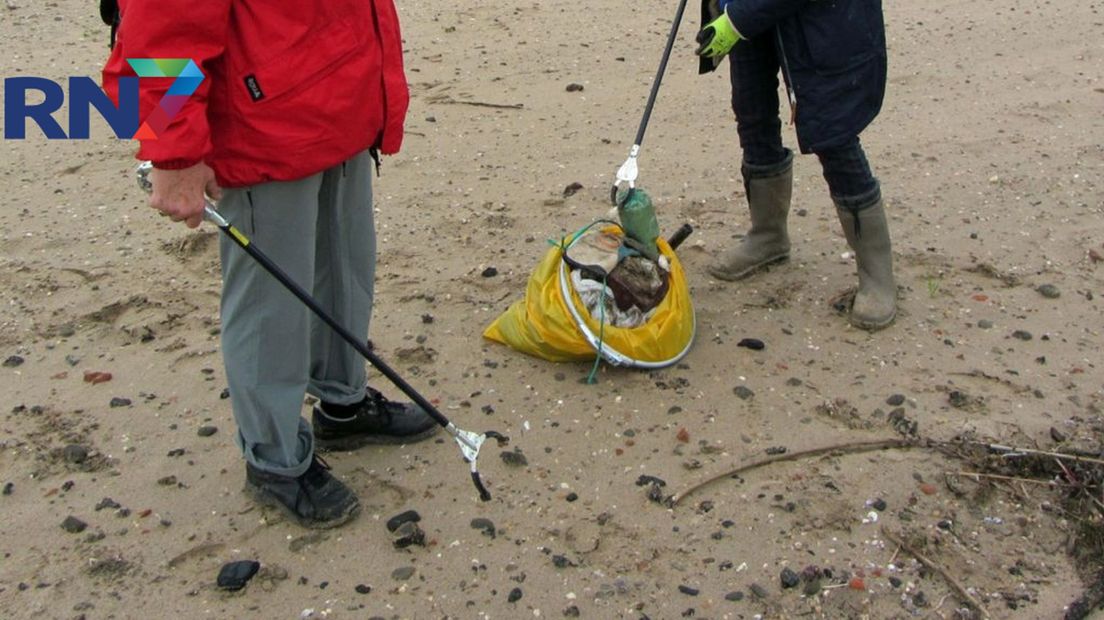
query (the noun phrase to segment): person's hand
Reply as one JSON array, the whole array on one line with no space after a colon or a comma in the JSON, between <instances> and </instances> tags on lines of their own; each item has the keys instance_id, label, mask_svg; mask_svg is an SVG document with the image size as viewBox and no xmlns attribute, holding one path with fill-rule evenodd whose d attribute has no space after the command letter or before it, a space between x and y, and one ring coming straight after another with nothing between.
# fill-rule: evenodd
<instances>
[{"instance_id":1,"label":"person's hand","mask_svg":"<svg viewBox=\"0 0 1104 620\"><path fill-rule=\"evenodd\" d=\"M205 195L216 201L221 197L221 190L217 184L213 170L202 162L191 167L177 170L170 170L154 168L150 173L152 188L149 205L176 222L185 222L189 228L197 228L202 222L206 204Z\"/></svg>"},{"instance_id":2,"label":"person's hand","mask_svg":"<svg viewBox=\"0 0 1104 620\"><path fill-rule=\"evenodd\" d=\"M699 46L695 52L698 55L713 59L722 57L728 54L741 37L733 25L726 12L722 12L720 16L705 26L698 34L696 38Z\"/></svg>"}]
</instances>

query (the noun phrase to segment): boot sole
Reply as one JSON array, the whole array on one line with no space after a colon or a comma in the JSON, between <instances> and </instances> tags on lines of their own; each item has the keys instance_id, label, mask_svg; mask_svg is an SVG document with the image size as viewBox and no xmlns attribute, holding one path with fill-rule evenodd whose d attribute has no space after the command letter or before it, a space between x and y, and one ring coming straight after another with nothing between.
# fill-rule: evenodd
<instances>
[{"instance_id":1,"label":"boot sole","mask_svg":"<svg viewBox=\"0 0 1104 620\"><path fill-rule=\"evenodd\" d=\"M402 436L365 434L328 438L320 437L316 430L314 439L315 449L321 452L350 451L368 445L397 445L418 442L430 438L439 432L441 426L435 425L419 433Z\"/></svg>"},{"instance_id":2,"label":"boot sole","mask_svg":"<svg viewBox=\"0 0 1104 620\"><path fill-rule=\"evenodd\" d=\"M277 500L260 488L247 481L243 490L244 493L260 505L278 510L288 518L302 527L310 529L330 529L338 527L349 522L359 515L361 508L359 501L354 502L341 514L327 521L312 520L299 515Z\"/></svg>"},{"instance_id":3,"label":"boot sole","mask_svg":"<svg viewBox=\"0 0 1104 620\"><path fill-rule=\"evenodd\" d=\"M871 332L880 330L886 328L894 322L896 317L896 312L886 320L881 322L874 322L862 321L849 316L849 321L852 326Z\"/></svg>"},{"instance_id":4,"label":"boot sole","mask_svg":"<svg viewBox=\"0 0 1104 620\"><path fill-rule=\"evenodd\" d=\"M789 253L769 258L753 265L741 271L734 273L729 272L713 266L708 267L707 270L712 276L720 280L729 281L738 281L746 278L773 265L785 262L789 260Z\"/></svg>"}]
</instances>

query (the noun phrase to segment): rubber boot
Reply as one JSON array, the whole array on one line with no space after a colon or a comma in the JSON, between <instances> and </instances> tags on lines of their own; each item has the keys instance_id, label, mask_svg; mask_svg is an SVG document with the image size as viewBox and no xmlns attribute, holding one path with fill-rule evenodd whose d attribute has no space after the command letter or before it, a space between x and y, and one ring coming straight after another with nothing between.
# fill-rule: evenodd
<instances>
[{"instance_id":1,"label":"rubber boot","mask_svg":"<svg viewBox=\"0 0 1104 620\"><path fill-rule=\"evenodd\" d=\"M787 228L787 219L792 197L793 153L787 151L787 157L782 163L768 171L760 171L746 165L742 169L750 213L751 227L746 236L735 246L722 253L708 268L708 272L715 278L728 281L740 280L771 264L789 259L790 243Z\"/></svg>"},{"instance_id":2,"label":"rubber boot","mask_svg":"<svg viewBox=\"0 0 1104 620\"><path fill-rule=\"evenodd\" d=\"M849 246L855 252L859 283L849 317L850 323L856 327L872 331L887 327L896 317L896 286L893 274L891 244L883 202L878 190L873 201L856 207L836 202L838 216Z\"/></svg>"}]
</instances>

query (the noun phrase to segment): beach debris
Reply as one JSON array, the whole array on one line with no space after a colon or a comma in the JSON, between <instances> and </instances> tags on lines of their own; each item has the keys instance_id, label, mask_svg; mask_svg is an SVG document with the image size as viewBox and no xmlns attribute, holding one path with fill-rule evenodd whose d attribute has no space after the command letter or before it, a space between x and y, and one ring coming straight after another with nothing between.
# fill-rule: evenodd
<instances>
[{"instance_id":1,"label":"beach debris","mask_svg":"<svg viewBox=\"0 0 1104 620\"><path fill-rule=\"evenodd\" d=\"M243 560L224 564L221 568L217 577L216 583L219 588L229 591L235 591L243 589L254 576L260 568L260 563L252 560Z\"/></svg>"}]
</instances>

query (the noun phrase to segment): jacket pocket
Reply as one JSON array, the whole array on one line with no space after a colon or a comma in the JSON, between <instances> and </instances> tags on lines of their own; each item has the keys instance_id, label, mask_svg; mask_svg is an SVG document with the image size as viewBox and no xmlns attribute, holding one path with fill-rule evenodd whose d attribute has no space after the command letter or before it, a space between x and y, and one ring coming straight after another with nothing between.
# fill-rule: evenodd
<instances>
[{"instance_id":1,"label":"jacket pocket","mask_svg":"<svg viewBox=\"0 0 1104 620\"><path fill-rule=\"evenodd\" d=\"M241 70L233 87L244 93L247 101L257 104L263 104L292 94L304 87L316 85L328 75L341 67L344 60L358 50L363 44L350 24L344 21L337 21L304 36L287 49L258 67Z\"/></svg>"},{"instance_id":2,"label":"jacket pocket","mask_svg":"<svg viewBox=\"0 0 1104 620\"><path fill-rule=\"evenodd\" d=\"M800 32L808 51L808 60L816 72L823 74L832 74L846 71L866 61L879 52L879 41L883 41L880 3L876 0L811 0L796 16Z\"/></svg>"}]
</instances>

